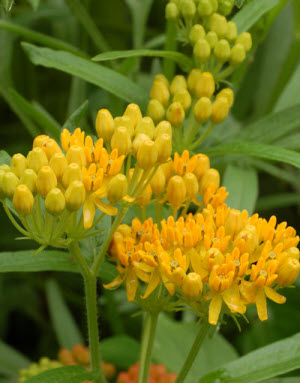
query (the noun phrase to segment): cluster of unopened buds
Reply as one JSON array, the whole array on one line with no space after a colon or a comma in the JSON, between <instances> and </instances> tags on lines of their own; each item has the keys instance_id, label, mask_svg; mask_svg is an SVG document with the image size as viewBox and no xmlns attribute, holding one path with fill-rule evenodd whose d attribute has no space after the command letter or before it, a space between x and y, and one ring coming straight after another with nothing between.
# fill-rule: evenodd
<instances>
[{"instance_id":1,"label":"cluster of unopened buds","mask_svg":"<svg viewBox=\"0 0 300 383\"><path fill-rule=\"evenodd\" d=\"M162 364L150 364L150 370L148 383L175 383L176 378L178 374L172 373L168 373L165 366ZM116 383L138 383L139 366L139 362L137 362L132 366L131 366L127 372L120 372L117 379Z\"/></svg>"}]
</instances>

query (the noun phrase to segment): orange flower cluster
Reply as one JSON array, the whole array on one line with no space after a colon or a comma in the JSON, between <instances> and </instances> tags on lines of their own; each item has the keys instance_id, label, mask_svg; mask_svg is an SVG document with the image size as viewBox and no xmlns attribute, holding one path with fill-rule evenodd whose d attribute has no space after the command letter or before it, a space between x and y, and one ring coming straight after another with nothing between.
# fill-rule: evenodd
<instances>
[{"instance_id":1,"label":"orange flower cluster","mask_svg":"<svg viewBox=\"0 0 300 383\"><path fill-rule=\"evenodd\" d=\"M162 364L150 364L150 373L148 383L174 383L178 375L174 373L168 373L165 366ZM138 383L139 366L139 362L137 362L132 366L131 366L127 372L121 372L118 376L116 383Z\"/></svg>"},{"instance_id":2,"label":"orange flower cluster","mask_svg":"<svg viewBox=\"0 0 300 383\"><path fill-rule=\"evenodd\" d=\"M129 301L134 300L138 291L142 290L145 285L141 298L145 299L162 283L171 296L176 292L200 316L207 315L210 323L216 325L221 313L245 313L247 305L255 302L260 320L267 320L266 297L278 303L285 303L285 298L276 291L280 288L291 285L297 278L300 269L298 244L300 240L294 229L284 222L278 225L274 216L268 221L256 215L249 217L246 211L241 212L222 204L216 207L209 204L201 213L189 216L185 219L181 216L176 222L172 216L161 222L161 229L149 219L142 223L137 219L133 219L131 227L122 224L117 230L110 247L110 254L116 262L119 273L118 277L105 287L115 288L125 281Z\"/></svg>"}]
</instances>

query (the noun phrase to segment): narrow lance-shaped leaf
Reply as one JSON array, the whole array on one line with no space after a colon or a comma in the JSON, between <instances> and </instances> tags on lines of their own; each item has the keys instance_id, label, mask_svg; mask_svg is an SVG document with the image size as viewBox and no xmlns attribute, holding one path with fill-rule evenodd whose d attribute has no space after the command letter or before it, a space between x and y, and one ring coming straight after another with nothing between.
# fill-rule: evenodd
<instances>
[{"instance_id":1,"label":"narrow lance-shaped leaf","mask_svg":"<svg viewBox=\"0 0 300 383\"><path fill-rule=\"evenodd\" d=\"M80 107L73 112L71 116L67 119L62 128L63 131L63 129L67 129L71 132L72 132L79 126L80 122L85 116L87 112L88 106L88 100L86 100Z\"/></svg>"},{"instance_id":2,"label":"narrow lance-shaped leaf","mask_svg":"<svg viewBox=\"0 0 300 383\"><path fill-rule=\"evenodd\" d=\"M20 369L25 368L30 364L30 360L28 359L23 355L6 344L0 341L0 373L2 373L6 375L16 375Z\"/></svg>"},{"instance_id":3,"label":"narrow lance-shaped leaf","mask_svg":"<svg viewBox=\"0 0 300 383\"><path fill-rule=\"evenodd\" d=\"M48 370L38 375L32 377L25 380L24 383L81 383L86 380L91 380L94 378L94 374L86 371L84 367L78 366L69 366Z\"/></svg>"}]
</instances>

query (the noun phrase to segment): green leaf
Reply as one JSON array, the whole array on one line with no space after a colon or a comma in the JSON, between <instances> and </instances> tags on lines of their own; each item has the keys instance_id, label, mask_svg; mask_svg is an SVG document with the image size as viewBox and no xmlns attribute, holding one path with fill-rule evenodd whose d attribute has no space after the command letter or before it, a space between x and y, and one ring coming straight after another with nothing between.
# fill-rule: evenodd
<instances>
[{"instance_id":1,"label":"green leaf","mask_svg":"<svg viewBox=\"0 0 300 383\"><path fill-rule=\"evenodd\" d=\"M83 104L78 107L66 121L63 126L61 130L66 129L72 132L78 127L82 119L86 116L89 102L87 99Z\"/></svg>"},{"instance_id":2,"label":"green leaf","mask_svg":"<svg viewBox=\"0 0 300 383\"><path fill-rule=\"evenodd\" d=\"M31 363L29 359L28 359L23 355L6 344L0 341L0 373L2 373L6 375L14 375L12 376L18 375L18 371L23 368L27 368L30 363Z\"/></svg>"},{"instance_id":3,"label":"green leaf","mask_svg":"<svg viewBox=\"0 0 300 383\"><path fill-rule=\"evenodd\" d=\"M169 59L175 61L181 68L183 70L187 72L191 70L193 66L192 60L187 56L181 53L173 51L157 50L143 49L139 49L141 50L136 50L114 51L100 54L91 59L94 61L100 62L102 61L113 60L122 58L135 57L161 57Z\"/></svg>"},{"instance_id":4,"label":"green leaf","mask_svg":"<svg viewBox=\"0 0 300 383\"><path fill-rule=\"evenodd\" d=\"M68 308L64 300L61 292L59 286L55 280L52 279L47 281L46 286L46 293L48 302L48 306L50 311L51 320L57 336L58 342L61 348L66 348L70 350L77 344L84 344L84 341L79 329Z\"/></svg>"},{"instance_id":5,"label":"green leaf","mask_svg":"<svg viewBox=\"0 0 300 383\"><path fill-rule=\"evenodd\" d=\"M233 142L219 145L212 147L203 149L204 152L212 156L217 156L227 154L244 154L276 161L278 161L292 165L300 169L300 154L296 152L275 146L262 144L253 142Z\"/></svg>"},{"instance_id":6,"label":"green leaf","mask_svg":"<svg viewBox=\"0 0 300 383\"><path fill-rule=\"evenodd\" d=\"M90 380L94 378L94 374L90 372L87 372L85 368L80 366L67 366L69 367L64 367L48 370L40 374L25 380L24 383L81 383L85 380Z\"/></svg>"},{"instance_id":7,"label":"green leaf","mask_svg":"<svg viewBox=\"0 0 300 383\"><path fill-rule=\"evenodd\" d=\"M299 377L288 377L284 378L277 378L266 381L263 383L299 383Z\"/></svg>"},{"instance_id":8,"label":"green leaf","mask_svg":"<svg viewBox=\"0 0 300 383\"><path fill-rule=\"evenodd\" d=\"M276 105L275 104L275 109L276 111L280 111L297 104L298 104L299 107L300 97L299 91L300 73L300 67L298 66L297 70L296 70L288 83L284 89L281 93Z\"/></svg>"},{"instance_id":9,"label":"green leaf","mask_svg":"<svg viewBox=\"0 0 300 383\"><path fill-rule=\"evenodd\" d=\"M299 333L291 337L259 349L248 354L232 362L227 364L216 370L202 377L199 381L199 383L214 383L218 381L220 383L254 383L263 381L265 379L271 378L294 370L300 368L300 333Z\"/></svg>"},{"instance_id":10,"label":"green leaf","mask_svg":"<svg viewBox=\"0 0 300 383\"><path fill-rule=\"evenodd\" d=\"M119 335L105 339L100 342L101 352L104 361L115 364L117 367L121 368L126 369L137 361L139 357L139 352L140 346L138 342L134 339L126 335Z\"/></svg>"},{"instance_id":11,"label":"green leaf","mask_svg":"<svg viewBox=\"0 0 300 383\"><path fill-rule=\"evenodd\" d=\"M108 68L96 64L67 52L56 51L46 48L40 48L31 44L26 43L22 43L23 48L28 55L30 59L34 64L57 69L69 74L83 79L88 82L106 90L124 100L129 102L133 102L144 106L148 99L147 95L144 89L138 86L126 77Z\"/></svg>"},{"instance_id":12,"label":"green leaf","mask_svg":"<svg viewBox=\"0 0 300 383\"><path fill-rule=\"evenodd\" d=\"M235 0L235 5L240 8L242 7L245 2L245 0Z\"/></svg>"},{"instance_id":13,"label":"green leaf","mask_svg":"<svg viewBox=\"0 0 300 383\"><path fill-rule=\"evenodd\" d=\"M294 172L289 169L287 170L274 165L266 161L251 159L250 163L257 168L271 175L287 182L292 183L290 184L300 185L300 180L296 173L296 169Z\"/></svg>"},{"instance_id":14,"label":"green leaf","mask_svg":"<svg viewBox=\"0 0 300 383\"><path fill-rule=\"evenodd\" d=\"M266 13L276 6L281 0L252 0L247 4L233 17L232 21L234 21L237 25L239 33L241 33L248 30Z\"/></svg>"},{"instance_id":15,"label":"green leaf","mask_svg":"<svg viewBox=\"0 0 300 383\"><path fill-rule=\"evenodd\" d=\"M7 12L11 11L12 7L14 3L14 0L1 0L1 3L5 11Z\"/></svg>"},{"instance_id":16,"label":"green leaf","mask_svg":"<svg viewBox=\"0 0 300 383\"><path fill-rule=\"evenodd\" d=\"M28 1L31 5L32 7L35 11L37 10L39 6L40 0L28 0Z\"/></svg>"},{"instance_id":17,"label":"green leaf","mask_svg":"<svg viewBox=\"0 0 300 383\"><path fill-rule=\"evenodd\" d=\"M280 139L280 140L275 142L275 146L276 145L283 147L287 149L295 150L299 150L300 148L300 133L295 133L290 135L289 135Z\"/></svg>"},{"instance_id":18,"label":"green leaf","mask_svg":"<svg viewBox=\"0 0 300 383\"><path fill-rule=\"evenodd\" d=\"M10 155L5 151L4 150L0 150L0 165L7 164L5 165L10 165L11 159Z\"/></svg>"},{"instance_id":19,"label":"green leaf","mask_svg":"<svg viewBox=\"0 0 300 383\"><path fill-rule=\"evenodd\" d=\"M157 330L154 345L153 356L152 358L154 362L166 364L167 370L178 373L181 368L194 340L198 325L195 323L186 323L173 321L165 315L161 314L159 318ZM187 377L184 381L186 383L195 383L201 375L223 364L236 359L239 356L232 346L220 335L216 333L212 338L207 338L199 352L195 361Z\"/></svg>"},{"instance_id":20,"label":"green leaf","mask_svg":"<svg viewBox=\"0 0 300 383\"><path fill-rule=\"evenodd\" d=\"M240 210L246 209L250 215L252 215L255 207L258 195L258 179L257 172L253 169L243 169L243 168L231 165L228 165L225 171L223 180L223 184L226 188L229 193L226 202L230 207Z\"/></svg>"},{"instance_id":21,"label":"green leaf","mask_svg":"<svg viewBox=\"0 0 300 383\"><path fill-rule=\"evenodd\" d=\"M270 195L263 197L259 198L257 204L256 208L263 211L267 210L271 210L277 208L281 208L296 205L300 205L300 195L296 193L282 193L280 194Z\"/></svg>"}]
</instances>

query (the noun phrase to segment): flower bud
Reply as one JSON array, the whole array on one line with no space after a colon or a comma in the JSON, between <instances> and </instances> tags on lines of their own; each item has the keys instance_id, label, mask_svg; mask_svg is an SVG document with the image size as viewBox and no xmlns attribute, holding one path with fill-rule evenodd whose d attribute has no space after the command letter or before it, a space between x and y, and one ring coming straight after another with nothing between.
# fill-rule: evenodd
<instances>
[{"instance_id":1,"label":"flower bud","mask_svg":"<svg viewBox=\"0 0 300 383\"><path fill-rule=\"evenodd\" d=\"M145 141L149 140L149 138L146 134L140 133L135 137L135 138L132 145L132 152L135 156L136 155L140 147Z\"/></svg>"},{"instance_id":2,"label":"flower bud","mask_svg":"<svg viewBox=\"0 0 300 383\"><path fill-rule=\"evenodd\" d=\"M199 0L198 6L197 9L199 16L204 17L210 16L213 12L213 6L211 1L209 0Z\"/></svg>"},{"instance_id":3,"label":"flower bud","mask_svg":"<svg viewBox=\"0 0 300 383\"><path fill-rule=\"evenodd\" d=\"M134 128L132 120L127 116L123 116L121 117L117 117L114 119L115 129L116 129L121 126L124 127L126 127L128 132L131 138L134 134Z\"/></svg>"},{"instance_id":4,"label":"flower bud","mask_svg":"<svg viewBox=\"0 0 300 383\"><path fill-rule=\"evenodd\" d=\"M203 154L198 154L197 157L197 163L195 168L193 172L199 181L200 181L205 172L210 169L210 161L207 155Z\"/></svg>"},{"instance_id":5,"label":"flower bud","mask_svg":"<svg viewBox=\"0 0 300 383\"><path fill-rule=\"evenodd\" d=\"M197 102L195 105L194 110L195 120L196 118L197 122L201 124L209 119L211 115L212 111L212 105L210 99L206 97L201 97Z\"/></svg>"},{"instance_id":6,"label":"flower bud","mask_svg":"<svg viewBox=\"0 0 300 383\"><path fill-rule=\"evenodd\" d=\"M54 154L63 152L57 142L53 139L49 139L43 143L42 148L44 151L47 157L48 161L50 161L50 160Z\"/></svg>"},{"instance_id":7,"label":"flower bud","mask_svg":"<svg viewBox=\"0 0 300 383\"><path fill-rule=\"evenodd\" d=\"M252 37L250 33L248 32L244 32L238 36L236 40L236 44L242 44L244 47L246 52L249 52L251 50L252 46Z\"/></svg>"},{"instance_id":8,"label":"flower bud","mask_svg":"<svg viewBox=\"0 0 300 383\"><path fill-rule=\"evenodd\" d=\"M233 104L234 100L234 95L233 91L229 88L225 88L219 92L216 97L216 99L223 97L227 99L229 106L229 108L231 108Z\"/></svg>"},{"instance_id":9,"label":"flower bud","mask_svg":"<svg viewBox=\"0 0 300 383\"><path fill-rule=\"evenodd\" d=\"M48 194L45 200L45 206L47 211L51 214L55 216L59 216L64 210L66 205L65 198L61 190L57 188L53 188Z\"/></svg>"},{"instance_id":10,"label":"flower bud","mask_svg":"<svg viewBox=\"0 0 300 383\"><path fill-rule=\"evenodd\" d=\"M195 85L195 93L198 99L199 98L203 97L207 97L210 99L213 95L215 91L215 82L213 76L210 72L205 72L203 73L202 73L197 82Z\"/></svg>"},{"instance_id":11,"label":"flower bud","mask_svg":"<svg viewBox=\"0 0 300 383\"><path fill-rule=\"evenodd\" d=\"M151 99L148 104L147 109L147 114L155 123L159 123L164 118L165 114L165 110L163 106L159 101L155 99Z\"/></svg>"},{"instance_id":12,"label":"flower bud","mask_svg":"<svg viewBox=\"0 0 300 383\"><path fill-rule=\"evenodd\" d=\"M77 181L82 181L82 171L79 165L75 163L72 163L68 165L64 173L63 172L62 181L63 187L66 189L72 182Z\"/></svg>"},{"instance_id":13,"label":"flower bud","mask_svg":"<svg viewBox=\"0 0 300 383\"><path fill-rule=\"evenodd\" d=\"M148 140L143 142L140 147L137 153L137 162L140 168L145 170L150 169L157 163L158 154L158 150L155 144L152 140L148 139Z\"/></svg>"},{"instance_id":14,"label":"flower bud","mask_svg":"<svg viewBox=\"0 0 300 383\"><path fill-rule=\"evenodd\" d=\"M245 49L243 45L239 43L234 45L231 50L230 63L230 65L234 66L238 66L239 65L245 60L246 56L246 54Z\"/></svg>"},{"instance_id":15,"label":"flower bud","mask_svg":"<svg viewBox=\"0 0 300 383\"><path fill-rule=\"evenodd\" d=\"M182 177L178 176L175 176L171 177L168 183L167 190L167 195L169 203L175 208L178 209L183 203L185 199L186 195L186 187Z\"/></svg>"},{"instance_id":16,"label":"flower bud","mask_svg":"<svg viewBox=\"0 0 300 383\"><path fill-rule=\"evenodd\" d=\"M212 4L213 10L214 13L218 11L219 1L220 0L210 0L211 4Z\"/></svg>"},{"instance_id":17,"label":"flower bud","mask_svg":"<svg viewBox=\"0 0 300 383\"><path fill-rule=\"evenodd\" d=\"M299 260L299 256L300 252L298 248L294 247L293 247L289 249L288 248L287 253L288 257Z\"/></svg>"},{"instance_id":18,"label":"flower bud","mask_svg":"<svg viewBox=\"0 0 300 383\"><path fill-rule=\"evenodd\" d=\"M283 260L283 261L278 267L277 272L278 276L276 280L276 283L281 287L290 285L294 283L297 279L299 274L300 268L300 264L298 260L294 258L287 258Z\"/></svg>"},{"instance_id":19,"label":"flower bud","mask_svg":"<svg viewBox=\"0 0 300 383\"><path fill-rule=\"evenodd\" d=\"M191 29L189 35L189 39L192 45L196 44L196 42L200 39L206 38L205 37L205 31L202 25L198 24L195 24Z\"/></svg>"},{"instance_id":20,"label":"flower bud","mask_svg":"<svg viewBox=\"0 0 300 383\"><path fill-rule=\"evenodd\" d=\"M162 167L163 166L159 166L155 174L150 182L151 187L153 195L158 195L162 194L165 190L166 184L166 179L164 171Z\"/></svg>"},{"instance_id":21,"label":"flower bud","mask_svg":"<svg viewBox=\"0 0 300 383\"><path fill-rule=\"evenodd\" d=\"M73 211L79 210L80 208L83 204L84 203L86 194L84 184L80 181L73 181L68 187L65 193L65 199L68 210Z\"/></svg>"},{"instance_id":22,"label":"flower bud","mask_svg":"<svg viewBox=\"0 0 300 383\"><path fill-rule=\"evenodd\" d=\"M2 189L3 178L5 173L7 173L2 169L0 167L0 199L4 198L4 195Z\"/></svg>"},{"instance_id":23,"label":"flower bud","mask_svg":"<svg viewBox=\"0 0 300 383\"><path fill-rule=\"evenodd\" d=\"M19 153L12 156L10 167L11 171L16 174L16 175L19 179L27 167L27 159L21 154Z\"/></svg>"},{"instance_id":24,"label":"flower bud","mask_svg":"<svg viewBox=\"0 0 300 383\"><path fill-rule=\"evenodd\" d=\"M176 75L173 79L170 86L170 92L173 97L178 91L179 91L183 89L187 89L187 85L185 77L182 75Z\"/></svg>"},{"instance_id":25,"label":"flower bud","mask_svg":"<svg viewBox=\"0 0 300 383\"><path fill-rule=\"evenodd\" d=\"M190 107L192 102L192 101L190 93L185 89L183 89L174 94L173 101L174 102L180 102L186 112Z\"/></svg>"},{"instance_id":26,"label":"flower bud","mask_svg":"<svg viewBox=\"0 0 300 383\"><path fill-rule=\"evenodd\" d=\"M116 174L109 182L107 188L107 195L108 201L112 204L114 204L118 202L126 195L127 191L128 184L127 183L127 179L125 175L121 174Z\"/></svg>"},{"instance_id":27,"label":"flower bud","mask_svg":"<svg viewBox=\"0 0 300 383\"><path fill-rule=\"evenodd\" d=\"M124 113L124 116L126 116L130 118L132 122L134 130L135 130L138 124L141 120L142 118L142 114L140 109L138 105L132 103L128 105Z\"/></svg>"},{"instance_id":28,"label":"flower bud","mask_svg":"<svg viewBox=\"0 0 300 383\"><path fill-rule=\"evenodd\" d=\"M242 228L243 221L242 214L239 210L234 209L230 209L228 214L225 220L225 231L226 235L230 235L234 237L239 233Z\"/></svg>"},{"instance_id":29,"label":"flower bud","mask_svg":"<svg viewBox=\"0 0 300 383\"><path fill-rule=\"evenodd\" d=\"M214 31L220 37L221 37L225 36L227 29L227 21L225 17L217 13L215 13L211 15L208 21L208 27L210 31Z\"/></svg>"},{"instance_id":30,"label":"flower bud","mask_svg":"<svg viewBox=\"0 0 300 383\"><path fill-rule=\"evenodd\" d=\"M150 94L151 99L155 99L159 101L165 107L167 106L170 98L170 93L168 88L165 84L164 82L155 80L157 81L154 81Z\"/></svg>"},{"instance_id":31,"label":"flower bud","mask_svg":"<svg viewBox=\"0 0 300 383\"><path fill-rule=\"evenodd\" d=\"M258 246L258 239L256 227L251 225L246 225L244 229L240 231L235 240L233 243L233 247L236 247L240 240L243 239L245 242L245 247L243 248L243 252L247 252L247 253L251 254L255 251Z\"/></svg>"},{"instance_id":32,"label":"flower bud","mask_svg":"<svg viewBox=\"0 0 300 383\"><path fill-rule=\"evenodd\" d=\"M165 75L161 74L157 74L156 76L155 74L154 81L162 81L169 89L169 82Z\"/></svg>"},{"instance_id":33,"label":"flower bud","mask_svg":"<svg viewBox=\"0 0 300 383\"><path fill-rule=\"evenodd\" d=\"M173 161L170 159L169 161L159 166L163 167L162 168L164 172L166 180L167 183L174 174L174 168Z\"/></svg>"},{"instance_id":34,"label":"flower bud","mask_svg":"<svg viewBox=\"0 0 300 383\"><path fill-rule=\"evenodd\" d=\"M220 184L220 176L219 172L215 169L213 168L209 168L203 175L200 184L200 192L202 196L203 196L208 187L212 184L216 185L216 189L219 188Z\"/></svg>"},{"instance_id":35,"label":"flower bud","mask_svg":"<svg viewBox=\"0 0 300 383\"><path fill-rule=\"evenodd\" d=\"M122 155L126 155L130 152L131 146L132 145L130 135L126 127L122 126L119 126L115 131L112 137L111 142L111 148L113 149L117 149L120 156Z\"/></svg>"},{"instance_id":36,"label":"flower bud","mask_svg":"<svg viewBox=\"0 0 300 383\"><path fill-rule=\"evenodd\" d=\"M61 179L68 165L68 162L64 154L62 153L56 153L51 159L49 164L52 169L54 172L58 180L62 180Z\"/></svg>"},{"instance_id":37,"label":"flower bud","mask_svg":"<svg viewBox=\"0 0 300 383\"><path fill-rule=\"evenodd\" d=\"M214 48L214 54L217 60L221 62L222 63L224 63L229 60L231 51L230 48L230 46L227 40L223 39L220 39L216 44Z\"/></svg>"},{"instance_id":38,"label":"flower bud","mask_svg":"<svg viewBox=\"0 0 300 383\"><path fill-rule=\"evenodd\" d=\"M217 124L218 124L224 121L228 114L229 110L229 104L227 98L223 97L220 97L216 99L212 106L212 110L211 119L212 123Z\"/></svg>"},{"instance_id":39,"label":"flower bud","mask_svg":"<svg viewBox=\"0 0 300 383\"><path fill-rule=\"evenodd\" d=\"M42 147L44 143L48 141L51 138L47 135L40 135L36 137L35 138L33 142L33 148L38 147Z\"/></svg>"},{"instance_id":40,"label":"flower bud","mask_svg":"<svg viewBox=\"0 0 300 383\"><path fill-rule=\"evenodd\" d=\"M192 69L188 76L187 83L188 90L193 94L195 93L195 86L201 76L201 70L199 69Z\"/></svg>"},{"instance_id":41,"label":"flower bud","mask_svg":"<svg viewBox=\"0 0 300 383\"><path fill-rule=\"evenodd\" d=\"M225 34L226 39L230 42L234 42L236 40L238 32L237 29L237 27L235 23L236 22L230 21L227 23L227 27L226 36Z\"/></svg>"},{"instance_id":42,"label":"flower bud","mask_svg":"<svg viewBox=\"0 0 300 383\"><path fill-rule=\"evenodd\" d=\"M96 119L96 129L98 137L103 139L105 143L109 142L114 132L114 121L112 116L110 112L106 109L102 109L98 111Z\"/></svg>"},{"instance_id":43,"label":"flower bud","mask_svg":"<svg viewBox=\"0 0 300 383\"><path fill-rule=\"evenodd\" d=\"M176 4L174 3L168 3L165 10L165 16L167 20L171 20L176 21L179 16L179 10Z\"/></svg>"},{"instance_id":44,"label":"flower bud","mask_svg":"<svg viewBox=\"0 0 300 383\"><path fill-rule=\"evenodd\" d=\"M171 155L172 151L172 140L170 136L166 133L159 136L158 137L155 141L155 145L158 153L157 160L158 163L164 163L168 160Z\"/></svg>"},{"instance_id":45,"label":"flower bud","mask_svg":"<svg viewBox=\"0 0 300 383\"><path fill-rule=\"evenodd\" d=\"M2 175L2 192L4 195L6 197L11 199L13 196L16 188L19 184L19 178L12 172L4 172L6 173Z\"/></svg>"},{"instance_id":46,"label":"flower bud","mask_svg":"<svg viewBox=\"0 0 300 383\"><path fill-rule=\"evenodd\" d=\"M27 186L30 191L34 194L36 193L37 189L36 190L36 185L37 175L33 169L26 169L23 173L20 179L20 183Z\"/></svg>"},{"instance_id":47,"label":"flower bud","mask_svg":"<svg viewBox=\"0 0 300 383\"><path fill-rule=\"evenodd\" d=\"M4 170L2 171L5 172L11 171L10 166L6 164L4 164L0 166L0 170Z\"/></svg>"},{"instance_id":48,"label":"flower bud","mask_svg":"<svg viewBox=\"0 0 300 383\"><path fill-rule=\"evenodd\" d=\"M141 133L147 135L151 140L154 136L154 132L155 128L153 121L151 117L144 117L140 122L137 127L135 133L136 135L141 134Z\"/></svg>"},{"instance_id":49,"label":"flower bud","mask_svg":"<svg viewBox=\"0 0 300 383\"><path fill-rule=\"evenodd\" d=\"M203 64L207 61L211 54L211 48L209 44L206 39L202 38L203 39L199 39L194 46L193 53L197 60L202 64Z\"/></svg>"},{"instance_id":50,"label":"flower bud","mask_svg":"<svg viewBox=\"0 0 300 383\"><path fill-rule=\"evenodd\" d=\"M234 6L234 0L219 0L219 4L218 11L219 13L225 16L229 15L231 13Z\"/></svg>"},{"instance_id":51,"label":"flower bud","mask_svg":"<svg viewBox=\"0 0 300 383\"><path fill-rule=\"evenodd\" d=\"M38 192L45 198L49 192L57 186L57 180L55 175L53 171L50 166L43 166L38 173L36 183L36 187Z\"/></svg>"},{"instance_id":52,"label":"flower bud","mask_svg":"<svg viewBox=\"0 0 300 383\"><path fill-rule=\"evenodd\" d=\"M218 35L214 32L213 31L209 31L206 36L205 38L206 40L209 44L211 49L213 49L217 43L218 41Z\"/></svg>"},{"instance_id":53,"label":"flower bud","mask_svg":"<svg viewBox=\"0 0 300 383\"><path fill-rule=\"evenodd\" d=\"M85 167L86 165L86 159L85 155L84 150L81 146L77 145L72 145L68 150L66 155L66 159L69 164L73 163L77 163L80 167Z\"/></svg>"},{"instance_id":54,"label":"flower bud","mask_svg":"<svg viewBox=\"0 0 300 383\"><path fill-rule=\"evenodd\" d=\"M189 272L186 276L183 281L182 288L183 293L188 299L193 300L197 300L201 295L203 287L202 281L200 275L194 272Z\"/></svg>"},{"instance_id":55,"label":"flower bud","mask_svg":"<svg viewBox=\"0 0 300 383\"><path fill-rule=\"evenodd\" d=\"M196 198L198 194L199 188L199 186L197 178L193 173L186 173L183 178L186 188L186 197L188 200L192 200Z\"/></svg>"},{"instance_id":56,"label":"flower bud","mask_svg":"<svg viewBox=\"0 0 300 383\"><path fill-rule=\"evenodd\" d=\"M34 147L33 150L28 153L27 159L28 163L28 167L32 169L37 173L38 173L40 169L44 166L48 165L48 161L47 157L45 153L41 147Z\"/></svg>"},{"instance_id":57,"label":"flower bud","mask_svg":"<svg viewBox=\"0 0 300 383\"><path fill-rule=\"evenodd\" d=\"M31 192L27 186L22 184L21 184L16 187L13 197L13 204L16 210L20 216L27 216L31 214L33 210L34 202L34 198Z\"/></svg>"},{"instance_id":58,"label":"flower bud","mask_svg":"<svg viewBox=\"0 0 300 383\"><path fill-rule=\"evenodd\" d=\"M165 121L161 121L156 127L154 133L154 138L156 139L160 136L164 134L168 134L171 138L172 136L172 127L169 121L163 120Z\"/></svg>"},{"instance_id":59,"label":"flower bud","mask_svg":"<svg viewBox=\"0 0 300 383\"><path fill-rule=\"evenodd\" d=\"M185 117L185 113L181 103L177 102L173 102L169 107L167 111L167 118L174 127L177 127L181 125Z\"/></svg>"},{"instance_id":60,"label":"flower bud","mask_svg":"<svg viewBox=\"0 0 300 383\"><path fill-rule=\"evenodd\" d=\"M192 19L195 16L196 12L196 7L194 2L192 1L194 0L180 0L179 4L179 8L181 13L183 16L184 17L188 19Z\"/></svg>"}]
</instances>

